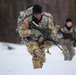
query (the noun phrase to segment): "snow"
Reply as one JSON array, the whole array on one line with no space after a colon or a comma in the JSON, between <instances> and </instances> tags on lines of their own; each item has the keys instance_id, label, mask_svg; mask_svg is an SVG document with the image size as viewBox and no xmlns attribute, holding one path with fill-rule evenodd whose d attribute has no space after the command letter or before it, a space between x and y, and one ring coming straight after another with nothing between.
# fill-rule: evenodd
<instances>
[{"instance_id":1,"label":"snow","mask_svg":"<svg viewBox=\"0 0 76 75\"><path fill-rule=\"evenodd\" d=\"M64 59L63 55L61 51L58 47L54 46L50 48L51 55L50 55L46 53L46 61L41 69L33 69L32 61L31 60L32 58L30 54L29 54L25 45L10 43L0 42L0 75L76 75L76 54L74 57L72 61L64 61ZM14 47L12 48L14 49L8 49L7 45L8 46Z\"/></svg>"}]
</instances>

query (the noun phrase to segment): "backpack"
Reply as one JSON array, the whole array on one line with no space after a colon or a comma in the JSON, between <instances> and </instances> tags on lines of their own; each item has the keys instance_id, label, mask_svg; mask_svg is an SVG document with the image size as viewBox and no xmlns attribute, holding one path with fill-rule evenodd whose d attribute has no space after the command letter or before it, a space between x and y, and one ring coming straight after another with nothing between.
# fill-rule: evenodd
<instances>
[{"instance_id":1,"label":"backpack","mask_svg":"<svg viewBox=\"0 0 76 75\"><path fill-rule=\"evenodd\" d=\"M16 31L19 31L19 28L22 24L24 20L28 17L32 15L32 8L34 7L31 7L26 10L22 11L19 12L19 16L17 22L17 27Z\"/></svg>"}]
</instances>

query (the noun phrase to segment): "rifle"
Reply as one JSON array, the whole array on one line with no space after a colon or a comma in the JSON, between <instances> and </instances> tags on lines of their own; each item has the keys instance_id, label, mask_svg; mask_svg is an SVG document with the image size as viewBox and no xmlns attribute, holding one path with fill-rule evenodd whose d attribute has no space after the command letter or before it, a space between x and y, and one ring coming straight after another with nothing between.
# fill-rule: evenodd
<instances>
[{"instance_id":1,"label":"rifle","mask_svg":"<svg viewBox=\"0 0 76 75\"><path fill-rule=\"evenodd\" d=\"M59 46L56 41L52 39L49 35L50 35L47 29L39 28L37 24L33 21L31 23L30 21L29 28L33 28L39 30L42 34L46 40L52 41L61 51L64 51L64 49Z\"/></svg>"},{"instance_id":2,"label":"rifle","mask_svg":"<svg viewBox=\"0 0 76 75\"><path fill-rule=\"evenodd\" d=\"M63 35L64 40L65 39L69 39L76 42L76 41L75 37L74 39L71 33L65 33L60 30L60 31Z\"/></svg>"}]
</instances>

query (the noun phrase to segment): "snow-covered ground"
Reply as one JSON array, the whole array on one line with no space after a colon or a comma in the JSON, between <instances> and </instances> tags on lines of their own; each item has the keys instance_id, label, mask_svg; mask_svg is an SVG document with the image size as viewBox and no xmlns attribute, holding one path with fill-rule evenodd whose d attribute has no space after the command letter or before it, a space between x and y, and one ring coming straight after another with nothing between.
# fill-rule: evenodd
<instances>
[{"instance_id":1,"label":"snow-covered ground","mask_svg":"<svg viewBox=\"0 0 76 75\"><path fill-rule=\"evenodd\" d=\"M10 43L4 43L0 42L0 75L76 75L76 54L74 57L72 61L64 61L64 58L62 52L55 46L54 46L51 48L50 49L51 55L50 55L46 53L46 59L47 59L45 64L44 64L43 68L39 69L33 69L32 60L31 62L32 57L30 55L27 51L27 49L25 45L14 44ZM7 45L8 46L14 47L12 48L14 49L8 49Z\"/></svg>"}]
</instances>

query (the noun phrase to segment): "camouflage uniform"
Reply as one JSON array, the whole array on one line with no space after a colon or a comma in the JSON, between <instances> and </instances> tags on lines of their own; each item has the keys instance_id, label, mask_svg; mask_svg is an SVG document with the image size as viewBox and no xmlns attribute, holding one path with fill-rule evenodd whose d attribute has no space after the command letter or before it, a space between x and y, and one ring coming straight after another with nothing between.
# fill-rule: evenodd
<instances>
[{"instance_id":1,"label":"camouflage uniform","mask_svg":"<svg viewBox=\"0 0 76 75\"><path fill-rule=\"evenodd\" d=\"M74 26L73 25L69 31L65 25L63 26L59 29L59 30L57 34L57 38L59 39L59 43L64 49L63 53L64 55L64 60L72 60L73 56L75 55L75 51L73 46L74 40L67 38L69 39L65 39L64 37L64 33L69 34L67 33L71 34L72 37L70 37L75 39L76 37L76 27Z\"/></svg>"},{"instance_id":2,"label":"camouflage uniform","mask_svg":"<svg viewBox=\"0 0 76 75\"><path fill-rule=\"evenodd\" d=\"M30 25L31 23L31 27L33 25L32 22L34 22L34 25L40 29L41 27L41 29L45 29L48 30L49 34L49 36L51 36L54 40L54 38L56 35L56 31L54 27L52 15L51 17L51 14L48 13L48 15L46 15L47 13L46 12L42 12L42 7L39 5L37 4L33 6L34 7L29 8L25 11L21 12L21 16L19 16L18 21L19 27L18 25L19 31L19 35L23 38L25 38L25 44L27 47L28 51L32 56L34 58L38 58L39 62L39 64L43 64L46 60L45 55L45 49L51 48L50 47L54 44L50 41L46 40L40 31L34 28L31 28ZM39 21L36 17L36 13L37 14L40 13L41 18L40 19ZM42 40L43 38L43 42L40 42L40 40ZM24 19L23 21L21 20ZM42 39L39 39L40 38Z\"/></svg>"},{"instance_id":3,"label":"camouflage uniform","mask_svg":"<svg viewBox=\"0 0 76 75\"><path fill-rule=\"evenodd\" d=\"M46 61L45 54L45 49L47 49L51 47L52 46L52 42L48 41L49 40L44 41L44 44L38 45L39 44L35 41L38 40L38 36L42 34L37 30L33 29L31 29L33 30L29 29L29 23L33 20L29 20L31 19L31 15L30 17L26 18L21 26L19 30L19 35L22 37L28 37L29 35L29 38L31 34L32 36L32 40L28 40L27 38L26 43L26 45L28 49L28 52L33 56L34 56L33 52L35 51L33 50L39 50L41 52L41 56L39 57L41 57L41 61L44 62ZM43 27L49 30L52 38L54 38L55 34L56 36L56 31L54 27L54 25L52 21L49 17L45 16L43 16L43 17L40 23L39 23L41 27L42 25L42 29Z\"/></svg>"}]
</instances>

